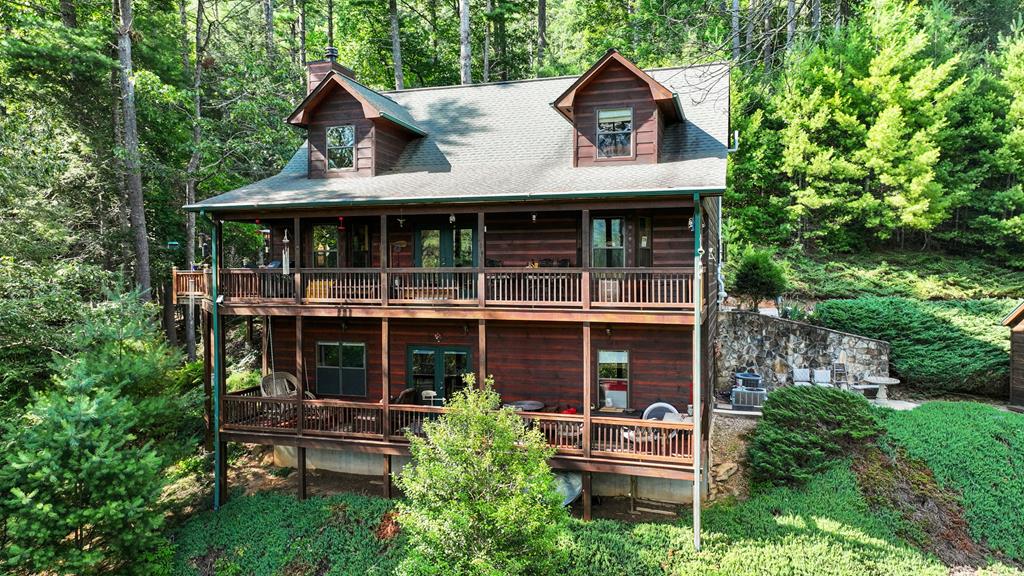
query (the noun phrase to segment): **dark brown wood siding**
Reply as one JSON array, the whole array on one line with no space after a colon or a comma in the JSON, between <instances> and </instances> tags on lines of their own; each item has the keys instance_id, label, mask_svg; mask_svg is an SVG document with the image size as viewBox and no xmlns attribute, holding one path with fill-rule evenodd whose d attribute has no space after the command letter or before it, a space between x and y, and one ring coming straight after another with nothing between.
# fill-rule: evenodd
<instances>
[{"instance_id":1,"label":"dark brown wood siding","mask_svg":"<svg viewBox=\"0 0 1024 576\"><path fill-rule=\"evenodd\" d=\"M409 133L386 120L379 120L375 122L374 133L374 164L375 174L379 174L393 168L397 163L409 139Z\"/></svg>"},{"instance_id":2,"label":"dark brown wood siding","mask_svg":"<svg viewBox=\"0 0 1024 576\"><path fill-rule=\"evenodd\" d=\"M661 267L692 267L694 255L694 234L688 228L688 220L692 215L692 211L667 211L655 213L653 217L652 229L653 257L654 265Z\"/></svg>"},{"instance_id":3,"label":"dark brown wood siding","mask_svg":"<svg viewBox=\"0 0 1024 576\"><path fill-rule=\"evenodd\" d=\"M580 215L576 213L538 213L534 223L530 211L521 213L497 214L488 215L486 219L485 253L488 260L500 261L502 266L523 267L531 262L551 259L556 265L560 259L568 260L570 266L577 266L579 262L579 223Z\"/></svg>"},{"instance_id":4,"label":"dark brown wood siding","mask_svg":"<svg viewBox=\"0 0 1024 576\"><path fill-rule=\"evenodd\" d=\"M311 318L303 318L303 356L305 367L304 375L307 389L318 397L343 399L357 401L377 401L382 398L381 343L380 320L331 319ZM341 342L362 343L366 345L367 367L367 396L325 396L318 393L316 385L317 349L317 342ZM288 372L297 376L295 365L295 347L296 341L295 318L273 317L270 335L270 343L273 361L271 370Z\"/></svg>"},{"instance_id":5,"label":"dark brown wood siding","mask_svg":"<svg viewBox=\"0 0 1024 576\"><path fill-rule=\"evenodd\" d=\"M583 371L582 356L583 344L582 327L577 324L498 323L490 322L487 326L487 371L495 378L495 386L505 401L528 400L538 400L549 406L569 405L576 408L579 413L583 413Z\"/></svg>"},{"instance_id":6,"label":"dark brown wood siding","mask_svg":"<svg viewBox=\"0 0 1024 576\"><path fill-rule=\"evenodd\" d=\"M1015 328L1011 335L1011 367L1010 390L1010 403L1019 406L1024 406L1024 322Z\"/></svg>"},{"instance_id":7,"label":"dark brown wood siding","mask_svg":"<svg viewBox=\"0 0 1024 576\"><path fill-rule=\"evenodd\" d=\"M659 124L657 107L651 96L650 87L619 63L610 63L578 93L574 103L575 133L574 162L578 166L588 166L597 164L656 163L658 159ZM614 159L596 159L597 109L625 107L632 107L634 127L634 156Z\"/></svg>"},{"instance_id":8,"label":"dark brown wood siding","mask_svg":"<svg viewBox=\"0 0 1024 576\"><path fill-rule=\"evenodd\" d=\"M593 360L595 365L591 367L594 386L592 394L595 404L599 397L597 390L597 366L600 350L619 351L629 351L630 386L629 397L630 407L641 411L654 402L668 402L684 413L691 399L693 333L690 329L665 326L656 327L635 325L594 325L592 329Z\"/></svg>"},{"instance_id":9,"label":"dark brown wood siding","mask_svg":"<svg viewBox=\"0 0 1024 576\"><path fill-rule=\"evenodd\" d=\"M336 86L313 113L310 119L307 132L309 144L309 178L367 176L373 175L373 122L365 117L361 104L344 89ZM355 170L326 171L326 129L330 126L352 124L356 131Z\"/></svg>"}]
</instances>

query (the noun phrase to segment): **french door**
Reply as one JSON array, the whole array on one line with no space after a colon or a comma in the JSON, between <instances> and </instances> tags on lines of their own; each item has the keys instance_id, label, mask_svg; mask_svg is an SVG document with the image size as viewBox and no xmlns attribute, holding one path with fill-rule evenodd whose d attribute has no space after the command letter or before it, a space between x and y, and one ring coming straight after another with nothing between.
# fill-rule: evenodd
<instances>
[{"instance_id":1,"label":"french door","mask_svg":"<svg viewBox=\"0 0 1024 576\"><path fill-rule=\"evenodd\" d=\"M477 258L474 226L467 224L445 223L435 225L424 225L416 230L414 257L416 267L432 268L471 267L476 265Z\"/></svg>"},{"instance_id":2,"label":"french door","mask_svg":"<svg viewBox=\"0 0 1024 576\"><path fill-rule=\"evenodd\" d=\"M409 386L416 389L416 399L422 399L422 392L428 390L435 391L438 399L450 399L455 392L464 388L463 375L471 370L470 363L471 359L469 349L465 347L419 346L410 346L408 350L408 362Z\"/></svg>"}]
</instances>

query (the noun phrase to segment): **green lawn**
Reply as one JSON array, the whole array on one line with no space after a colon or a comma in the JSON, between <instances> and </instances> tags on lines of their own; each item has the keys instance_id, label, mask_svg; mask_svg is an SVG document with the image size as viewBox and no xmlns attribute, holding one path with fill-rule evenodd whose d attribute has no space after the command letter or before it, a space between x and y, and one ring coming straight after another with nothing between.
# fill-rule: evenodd
<instances>
[{"instance_id":1,"label":"green lawn","mask_svg":"<svg viewBox=\"0 0 1024 576\"><path fill-rule=\"evenodd\" d=\"M629 524L612 521L573 522L565 543L573 562L564 572L571 575L714 574L744 575L748 574L925 575L947 574L941 563L898 541L883 520L871 514L858 492L851 472L839 468L818 477L803 490L775 489L741 503L716 505L705 511L704 550L695 553L688 517L675 524ZM391 574L404 553L404 536L383 542L374 535L384 514L390 509L389 501L346 494L300 502L290 495L264 493L234 499L218 513L204 513L191 520L175 536L177 547L173 574L200 574L200 567L213 567L216 574L276 575L281 574Z\"/></svg>"}]
</instances>

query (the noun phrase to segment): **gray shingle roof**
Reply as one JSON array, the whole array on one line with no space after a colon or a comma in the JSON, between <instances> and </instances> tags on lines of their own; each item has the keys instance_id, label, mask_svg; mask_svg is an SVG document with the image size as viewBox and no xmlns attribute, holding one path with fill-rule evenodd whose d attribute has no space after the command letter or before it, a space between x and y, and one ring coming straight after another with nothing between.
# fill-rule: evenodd
<instances>
[{"instance_id":1,"label":"gray shingle roof","mask_svg":"<svg viewBox=\"0 0 1024 576\"><path fill-rule=\"evenodd\" d=\"M376 97L397 104L428 136L410 141L394 169L374 177L311 179L307 177L307 150L303 144L279 174L192 205L192 209L218 210L254 207L265 209L353 204L385 204L585 197L601 194L635 195L695 191L718 193L725 188L727 135L729 126L728 69L724 64L653 70L648 73L679 96L686 120L666 128L661 147L662 160L659 164L582 167L572 167L571 125L549 105L575 81L570 77L388 92Z\"/></svg>"}]
</instances>

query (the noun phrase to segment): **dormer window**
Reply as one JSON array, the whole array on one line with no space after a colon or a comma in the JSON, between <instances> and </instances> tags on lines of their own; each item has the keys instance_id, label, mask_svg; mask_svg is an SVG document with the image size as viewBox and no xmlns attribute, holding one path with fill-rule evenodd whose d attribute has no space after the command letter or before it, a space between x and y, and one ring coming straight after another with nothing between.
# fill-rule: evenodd
<instances>
[{"instance_id":1,"label":"dormer window","mask_svg":"<svg viewBox=\"0 0 1024 576\"><path fill-rule=\"evenodd\" d=\"M330 126L326 131L327 165L327 170L349 170L354 169L355 130L353 125Z\"/></svg>"},{"instance_id":2,"label":"dormer window","mask_svg":"<svg viewBox=\"0 0 1024 576\"><path fill-rule=\"evenodd\" d=\"M633 108L617 108L615 109L601 109L597 111L597 152L598 158L612 158L631 157L633 153Z\"/></svg>"}]
</instances>

